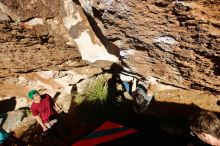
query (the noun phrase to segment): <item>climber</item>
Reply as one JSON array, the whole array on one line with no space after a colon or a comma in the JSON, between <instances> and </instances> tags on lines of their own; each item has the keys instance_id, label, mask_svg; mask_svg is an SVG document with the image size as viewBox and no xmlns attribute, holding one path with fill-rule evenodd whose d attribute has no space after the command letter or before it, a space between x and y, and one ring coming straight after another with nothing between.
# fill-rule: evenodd
<instances>
[{"instance_id":1,"label":"climber","mask_svg":"<svg viewBox=\"0 0 220 146\"><path fill-rule=\"evenodd\" d=\"M150 83L147 89L142 85L141 84L137 84L137 82L138 82L136 78L133 78L131 89L130 88L129 82L127 81L123 81L123 84L126 90L130 94L134 101L133 106L134 111L138 113L141 113L145 111L148 107L153 97L153 90L152 92L153 85Z\"/></svg>"},{"instance_id":2,"label":"climber","mask_svg":"<svg viewBox=\"0 0 220 146\"><path fill-rule=\"evenodd\" d=\"M36 90L32 90L28 92L28 97L33 100L31 107L31 111L33 115L37 121L41 126L43 129L43 134L46 135L47 135L49 131L47 130L51 129L54 124L57 123L57 119L56 114L61 112L61 110L58 105L54 102L51 96L47 94L40 95L38 91Z\"/></svg>"},{"instance_id":3,"label":"climber","mask_svg":"<svg viewBox=\"0 0 220 146\"><path fill-rule=\"evenodd\" d=\"M0 127L0 146L9 146L13 145L22 146L26 146L29 145L25 142L21 140L20 140L12 135L6 132L5 130Z\"/></svg>"},{"instance_id":4,"label":"climber","mask_svg":"<svg viewBox=\"0 0 220 146\"><path fill-rule=\"evenodd\" d=\"M206 143L215 146L220 146L220 121L219 119L214 113L206 111L200 111L191 117L190 122L190 130L191 135L196 136L201 140Z\"/></svg>"}]
</instances>

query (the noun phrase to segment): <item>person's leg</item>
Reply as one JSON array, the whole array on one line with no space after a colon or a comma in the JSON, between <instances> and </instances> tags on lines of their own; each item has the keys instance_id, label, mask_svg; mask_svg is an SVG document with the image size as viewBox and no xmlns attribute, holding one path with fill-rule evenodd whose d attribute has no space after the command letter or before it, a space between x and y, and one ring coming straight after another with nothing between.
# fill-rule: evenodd
<instances>
[{"instance_id":1,"label":"person's leg","mask_svg":"<svg viewBox=\"0 0 220 146\"><path fill-rule=\"evenodd\" d=\"M49 122L50 124L51 125L52 125L50 130L48 131L50 131L50 135L59 138L63 137L69 134L70 132L70 131L66 125L63 119L66 118L62 115L64 114L59 114L55 116L54 119Z\"/></svg>"},{"instance_id":2,"label":"person's leg","mask_svg":"<svg viewBox=\"0 0 220 146\"><path fill-rule=\"evenodd\" d=\"M128 81L122 81L124 86L125 90L130 93L130 85Z\"/></svg>"},{"instance_id":3,"label":"person's leg","mask_svg":"<svg viewBox=\"0 0 220 146\"><path fill-rule=\"evenodd\" d=\"M49 122L48 123L44 123L45 126L49 129L51 129L51 126Z\"/></svg>"},{"instance_id":4,"label":"person's leg","mask_svg":"<svg viewBox=\"0 0 220 146\"><path fill-rule=\"evenodd\" d=\"M63 137L69 135L71 132L67 125L68 124L66 124L64 119L66 118L66 115L61 113L61 114L58 115L58 122L56 124L56 129L58 129L57 132L59 132L60 136Z\"/></svg>"},{"instance_id":5,"label":"person's leg","mask_svg":"<svg viewBox=\"0 0 220 146\"><path fill-rule=\"evenodd\" d=\"M53 125L57 123L57 118L53 118L53 119L46 123L44 123L47 128L50 129L51 129Z\"/></svg>"},{"instance_id":6,"label":"person's leg","mask_svg":"<svg viewBox=\"0 0 220 146\"><path fill-rule=\"evenodd\" d=\"M56 120L58 119L54 117L53 119L46 123L44 123L48 129L48 130L43 132L42 135L47 136L56 136L56 132L55 128L54 128L58 120Z\"/></svg>"},{"instance_id":7,"label":"person's leg","mask_svg":"<svg viewBox=\"0 0 220 146\"><path fill-rule=\"evenodd\" d=\"M138 85L137 88L137 95L135 95L134 100L133 108L136 113L142 113L148 109L148 107L153 97L153 93L152 95L150 91L149 95L148 92L146 94L146 88L144 91L143 87Z\"/></svg>"},{"instance_id":8,"label":"person's leg","mask_svg":"<svg viewBox=\"0 0 220 146\"><path fill-rule=\"evenodd\" d=\"M146 93L143 88L142 90L142 88L138 86L137 89L140 94L143 95L145 100L147 100L148 105L151 101L153 97L153 91L152 91L148 89L150 88L146 89Z\"/></svg>"},{"instance_id":9,"label":"person's leg","mask_svg":"<svg viewBox=\"0 0 220 146\"><path fill-rule=\"evenodd\" d=\"M153 85L150 83L147 89L147 96L153 96L155 91L154 90L155 86L154 88L155 85Z\"/></svg>"}]
</instances>

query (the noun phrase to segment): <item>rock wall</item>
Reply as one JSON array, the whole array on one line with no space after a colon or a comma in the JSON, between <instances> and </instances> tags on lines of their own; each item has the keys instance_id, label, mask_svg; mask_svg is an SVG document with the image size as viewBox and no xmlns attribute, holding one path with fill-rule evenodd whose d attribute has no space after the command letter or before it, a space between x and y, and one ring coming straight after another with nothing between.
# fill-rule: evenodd
<instances>
[{"instance_id":1,"label":"rock wall","mask_svg":"<svg viewBox=\"0 0 220 146\"><path fill-rule=\"evenodd\" d=\"M158 0L151 0L147 1L141 0L90 0L84 1L80 0L85 10L89 15L93 16L103 33L109 40L120 48L123 61L129 68L131 72L138 73L146 77L156 77L166 84L170 84L185 88L192 88L202 90L207 90L219 93L220 91L219 73L220 69L220 51L219 47L220 41L220 12L219 1L208 1L202 0L192 1L188 0L184 1Z\"/></svg>"},{"instance_id":2,"label":"rock wall","mask_svg":"<svg viewBox=\"0 0 220 146\"><path fill-rule=\"evenodd\" d=\"M219 106L219 96L210 95L203 92L187 91L183 90L181 94L178 89L193 89L209 91L212 93L220 93L220 51L219 47L220 43L220 9L218 0L180 0L173 1L168 0L62 0L1 0L0 5L0 101L5 107L9 108L5 103L11 106L13 101L13 107L10 109L4 109L4 112L30 106L30 101L27 97L28 90L32 89L36 89L43 93L48 93L52 96L59 96L58 103L67 113L72 101L71 95L75 84L82 80L93 76L102 73L103 69L108 70L114 62L121 63L126 71L136 75L144 77L149 80L159 80L161 90L170 90L155 95L155 100L160 102L157 107L158 111L162 111L166 113L175 115L181 113L175 108L169 106L162 106L161 103L178 103L178 107L183 111L185 110L180 105L188 105L194 103L204 109L215 111L220 111ZM19 129L14 131L20 135L29 128L28 127ZM24 122L29 122L31 126L36 122L30 116ZM21 121L24 116L20 116ZM15 116L15 120L20 118ZM119 72L116 68L115 72ZM175 92L171 93L175 88Z\"/></svg>"},{"instance_id":3,"label":"rock wall","mask_svg":"<svg viewBox=\"0 0 220 146\"><path fill-rule=\"evenodd\" d=\"M73 84L77 83L80 79L87 78L101 72L101 68L109 67L112 63L118 61L118 57L109 50L112 48L107 48L96 35L91 26L80 4L71 0L57 0L53 1L47 0L24 0L20 1L14 0L10 1L2 0L0 3L0 100L8 101L12 97L16 97L16 104L15 109L18 109L22 107L29 106L30 100L27 99L27 92L31 89L36 89L48 93L52 96L59 92L61 93L61 100L71 93Z\"/></svg>"},{"instance_id":4,"label":"rock wall","mask_svg":"<svg viewBox=\"0 0 220 146\"><path fill-rule=\"evenodd\" d=\"M23 23L18 24L12 23L7 24L0 24L0 28L1 40L0 45L1 67L0 69L1 77L5 77L5 73L25 73L33 71L47 70L60 69L67 69L69 65L71 68L70 62L73 62L80 58L80 55L78 51L74 46L66 45L64 40L59 36L52 36L46 26L30 26L32 28L29 29L27 24Z\"/></svg>"},{"instance_id":5,"label":"rock wall","mask_svg":"<svg viewBox=\"0 0 220 146\"><path fill-rule=\"evenodd\" d=\"M88 21L80 5L69 0L64 1L58 0L52 2L48 0L44 0L38 1L34 0L28 1L27 0L21 1L13 0L15 1L1 1L0 4L0 16L1 50L0 54L1 58L1 62L0 72L2 77L5 77L4 73L23 73L44 70L66 70L79 66L84 66L90 64L85 61L94 62L97 60L108 60L114 62L118 60L116 56L109 54L107 50L100 40L98 39L90 26Z\"/></svg>"},{"instance_id":6,"label":"rock wall","mask_svg":"<svg viewBox=\"0 0 220 146\"><path fill-rule=\"evenodd\" d=\"M86 78L101 72L103 68L110 67L112 63L121 61L121 63L128 72L134 73L147 78L155 78L164 84L186 89L190 89L207 90L213 93L220 93L219 70L220 61L219 50L220 39L219 20L219 2L199 0L195 1L173 1L151 0L147 1L139 0L79 0L74 1L70 0L57 0L53 1L45 0L24 0L20 1L16 0L11 1L1 0L0 5L0 82L1 84L0 97L7 97L18 96L24 98L28 90L36 87L40 90L48 90L48 92L54 93L58 90L70 95L69 87L81 79ZM51 77L44 77L45 73Z\"/></svg>"}]
</instances>

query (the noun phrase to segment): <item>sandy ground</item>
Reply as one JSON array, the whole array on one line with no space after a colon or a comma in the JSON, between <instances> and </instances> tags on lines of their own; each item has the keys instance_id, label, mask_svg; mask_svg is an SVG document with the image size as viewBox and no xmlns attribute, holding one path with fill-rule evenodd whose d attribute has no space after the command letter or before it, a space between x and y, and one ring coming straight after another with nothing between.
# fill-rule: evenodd
<instances>
[{"instance_id":1,"label":"sandy ground","mask_svg":"<svg viewBox=\"0 0 220 146\"><path fill-rule=\"evenodd\" d=\"M177 89L171 90L166 90L155 93L155 97L151 104L149 108L153 111L165 117L170 117L188 119L197 109L204 109L219 113L220 113L220 105L217 104L220 102L220 96L210 93L202 91L189 90ZM44 144L46 145L51 144L56 145L62 141L58 139L43 138L40 134L41 128L38 126L36 126L36 121L29 117L27 120L14 131L16 136L27 141L30 140L30 134L35 138L31 140L32 141L32 145ZM136 127L134 126L138 125L136 129L143 128L145 132L149 130L149 127L141 127L141 125L145 125L149 120L146 115L140 117L133 113L131 105L132 101L128 101L131 103L119 108L117 114L111 119L117 119L116 121L126 125L132 126ZM75 131L79 130L81 128L86 128L84 129L86 132L88 123L84 123L84 122L73 107L72 113L69 113L68 120L66 121L68 126L73 133L67 137L61 140L66 141L72 141L73 137L77 137L78 136ZM10 84L0 84L0 97L5 97L1 100L4 101L6 97L14 97L18 98L15 100L19 101L20 98L26 97L27 90L19 86ZM155 121L165 121L168 125L171 120L164 120L159 118ZM160 126L161 122L156 122L155 127ZM159 135L155 134L154 139ZM17 104L22 104L22 102L17 102ZM179 125L180 121L175 121ZM22 131L26 131L26 134L22 133ZM141 119L138 121L134 119ZM158 129L160 135L160 129Z\"/></svg>"},{"instance_id":2,"label":"sandy ground","mask_svg":"<svg viewBox=\"0 0 220 146\"><path fill-rule=\"evenodd\" d=\"M220 105L218 105L218 103L220 100L220 95L214 95L214 94L202 91L190 90L169 90L167 91L163 91L158 93L155 97L156 101L161 102L169 103L173 103L183 105L194 105L199 107L199 108L215 112L220 112Z\"/></svg>"},{"instance_id":3,"label":"sandy ground","mask_svg":"<svg viewBox=\"0 0 220 146\"><path fill-rule=\"evenodd\" d=\"M220 112L220 104L219 106L220 99L220 95L216 95L209 92L193 90L176 89L168 90L164 90L163 88L163 91L159 91L155 93L155 102L153 102L153 109L159 112L171 114L178 114L178 112L184 112L185 109L190 111L189 107L194 106L194 107L203 109L215 112ZM5 84L0 84L0 101L3 101L12 97L16 97L17 104L16 107L21 107L27 104L27 102L31 102L30 101L27 97L27 95L28 89L24 88L24 87L9 83L3 83ZM25 104L23 103L21 102L25 102Z\"/></svg>"}]
</instances>

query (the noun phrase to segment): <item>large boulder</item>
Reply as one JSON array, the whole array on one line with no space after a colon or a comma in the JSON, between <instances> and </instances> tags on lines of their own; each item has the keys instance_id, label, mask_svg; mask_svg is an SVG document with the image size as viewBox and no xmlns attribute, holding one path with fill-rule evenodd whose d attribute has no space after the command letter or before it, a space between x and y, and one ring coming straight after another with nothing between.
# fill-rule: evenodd
<instances>
[{"instance_id":1,"label":"large boulder","mask_svg":"<svg viewBox=\"0 0 220 146\"><path fill-rule=\"evenodd\" d=\"M26 118L26 111L24 110L15 110L17 111L13 111L6 113L2 113L0 116L0 117L2 128L8 132L9 132L13 131L16 127L17 126L21 123L24 118L25 116Z\"/></svg>"},{"instance_id":2,"label":"large boulder","mask_svg":"<svg viewBox=\"0 0 220 146\"><path fill-rule=\"evenodd\" d=\"M80 0L85 11L91 16L93 16L94 20L98 25L104 35L110 41L121 48L121 56L124 62L131 72L138 73L145 77L155 77L160 78L162 82L184 88L192 88L202 90L208 90L212 92L220 92L219 71L220 69L220 54L219 50L220 38L220 34L219 27L220 21L219 17L220 13L219 1L207 1L203 0L193 1L173 1L169 0L165 1L159 0L150 0L146 1L140 0L108 0L89 0L85 2ZM91 25L95 25L95 23L91 23Z\"/></svg>"}]
</instances>

